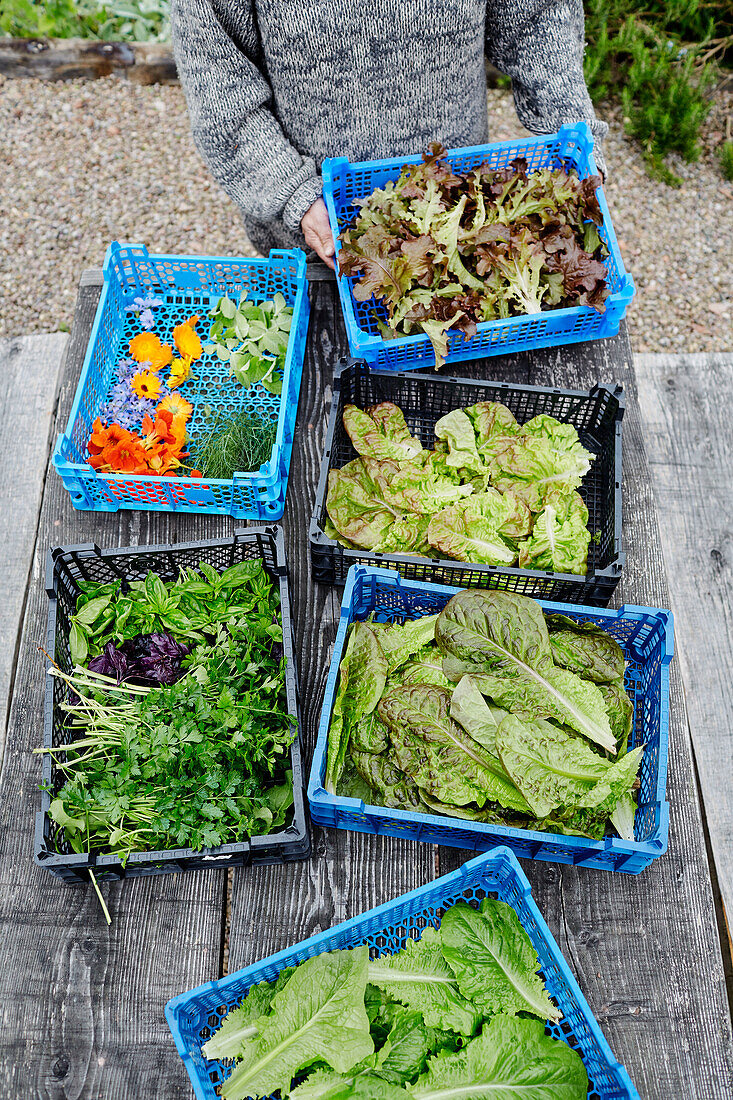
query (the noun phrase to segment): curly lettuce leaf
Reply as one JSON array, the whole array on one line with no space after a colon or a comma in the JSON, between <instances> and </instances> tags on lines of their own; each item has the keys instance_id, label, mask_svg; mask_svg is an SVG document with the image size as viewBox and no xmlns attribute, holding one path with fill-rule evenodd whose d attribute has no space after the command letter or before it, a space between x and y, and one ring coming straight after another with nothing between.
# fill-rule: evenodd
<instances>
[{"instance_id":1,"label":"curly lettuce leaf","mask_svg":"<svg viewBox=\"0 0 733 1100\"><path fill-rule=\"evenodd\" d=\"M279 1089L287 1093L297 1072L317 1061L322 1061L343 1074L374 1052L364 1001L367 976L368 948L364 946L348 951L334 951L313 957L297 967L284 988L273 997L270 1015L260 1019L258 1026L260 1034L257 1043L247 1048L244 1059L238 1063L222 1088L223 1100L242 1100L254 1096L267 1096Z\"/></svg>"},{"instance_id":2,"label":"curly lettuce leaf","mask_svg":"<svg viewBox=\"0 0 733 1100\"><path fill-rule=\"evenodd\" d=\"M473 1035L480 1020L480 1011L459 992L457 980L443 955L440 936L433 928L426 928L419 940L408 939L404 948L392 955L384 955L368 963L368 981L382 989L392 998L408 1008L421 1013L426 1024L431 1027L452 1030L463 1035Z\"/></svg>"},{"instance_id":3,"label":"curly lettuce leaf","mask_svg":"<svg viewBox=\"0 0 733 1100\"><path fill-rule=\"evenodd\" d=\"M361 410L352 404L347 404L344 408L342 417L344 426L358 455L379 459L410 460L422 451L421 441L411 435L402 411L393 403L385 401L365 410Z\"/></svg>"},{"instance_id":4,"label":"curly lettuce leaf","mask_svg":"<svg viewBox=\"0 0 733 1100\"><path fill-rule=\"evenodd\" d=\"M474 494L461 503L445 509L433 516L427 530L427 538L431 546L446 557L460 561L484 563L494 565L511 565L516 559L516 551L507 541L521 520L519 501L511 494L504 496L492 488L485 492ZM524 513L529 520L529 512L524 508Z\"/></svg>"},{"instance_id":5,"label":"curly lettuce leaf","mask_svg":"<svg viewBox=\"0 0 733 1100\"><path fill-rule=\"evenodd\" d=\"M359 457L340 469L329 471L326 507L331 523L341 537L357 547L368 550L374 549L397 519L401 518L402 512L382 499L368 472L364 459Z\"/></svg>"},{"instance_id":6,"label":"curly lettuce leaf","mask_svg":"<svg viewBox=\"0 0 733 1100\"><path fill-rule=\"evenodd\" d=\"M587 556L590 543L590 533L587 528L587 509L573 509L565 520L553 505L547 504L538 515L531 533L527 539L519 544L519 566L524 569L545 570L568 574L585 574L587 570Z\"/></svg>"},{"instance_id":7,"label":"curly lettuce leaf","mask_svg":"<svg viewBox=\"0 0 733 1100\"><path fill-rule=\"evenodd\" d=\"M458 469L476 470L483 466L476 447L476 438L472 422L466 411L459 409L454 409L436 422L434 430L437 439L445 441L448 449L446 461L448 466Z\"/></svg>"},{"instance_id":8,"label":"curly lettuce leaf","mask_svg":"<svg viewBox=\"0 0 733 1100\"><path fill-rule=\"evenodd\" d=\"M543 981L537 972L540 967L538 956L514 909L504 902L486 897L478 910L460 901L447 910L441 922L440 935L444 957L455 975L460 992L487 1016L502 1013L513 1015L519 1012L528 1012L544 1020L558 1021L562 1015L549 998Z\"/></svg>"}]
</instances>

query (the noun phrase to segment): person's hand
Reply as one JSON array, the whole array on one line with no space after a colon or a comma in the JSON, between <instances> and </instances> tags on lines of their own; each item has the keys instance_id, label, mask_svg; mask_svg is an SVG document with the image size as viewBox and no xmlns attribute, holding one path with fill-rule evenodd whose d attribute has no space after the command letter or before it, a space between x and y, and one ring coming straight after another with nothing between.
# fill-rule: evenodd
<instances>
[{"instance_id":1,"label":"person's hand","mask_svg":"<svg viewBox=\"0 0 733 1100\"><path fill-rule=\"evenodd\" d=\"M318 255L330 268L334 270L334 260L335 248L326 207L323 199L319 198L306 212L301 221L301 225L307 245L316 251Z\"/></svg>"}]
</instances>

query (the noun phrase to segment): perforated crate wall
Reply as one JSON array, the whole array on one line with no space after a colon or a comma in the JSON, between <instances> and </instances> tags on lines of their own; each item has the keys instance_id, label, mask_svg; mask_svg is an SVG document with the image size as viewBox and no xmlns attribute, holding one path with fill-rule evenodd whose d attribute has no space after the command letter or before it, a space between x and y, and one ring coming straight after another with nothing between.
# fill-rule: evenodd
<instances>
[{"instance_id":1,"label":"perforated crate wall","mask_svg":"<svg viewBox=\"0 0 733 1100\"><path fill-rule=\"evenodd\" d=\"M308 797L312 820L321 825L369 833L389 835L475 850L486 850L504 843L521 857L637 874L667 849L669 813L666 790L669 696L668 666L673 654L673 617L670 611L626 605L616 612L538 600L543 609L597 624L615 638L623 650L627 664L625 686L634 704L634 721L628 747L646 746L640 770L633 842L609 834L602 841L469 821L436 814L423 814L365 804L361 800L330 795L324 788L329 730L341 660L350 623L373 615L377 621L402 622L441 610L458 589L406 580L390 570L353 566L349 573L342 603L340 621L326 687L316 747L308 784Z\"/></svg>"},{"instance_id":2,"label":"perforated crate wall","mask_svg":"<svg viewBox=\"0 0 733 1100\"><path fill-rule=\"evenodd\" d=\"M419 939L425 927L439 927L443 911L460 900L476 905L487 895L512 905L538 954L542 974L550 995L563 1013L559 1025L546 1024L546 1032L579 1051L589 1077L588 1100L640 1100L626 1070L617 1061L531 895L529 884L511 851L503 847L473 859L454 872L224 978L206 984L171 1000L166 1006L166 1018L199 1100L217 1100L216 1087L231 1073L231 1066L204 1058L201 1049L228 1011L238 1005L253 984L274 980L280 971L321 953L369 944L371 958L394 952L404 946L408 938Z\"/></svg>"},{"instance_id":3,"label":"perforated crate wall","mask_svg":"<svg viewBox=\"0 0 733 1100\"><path fill-rule=\"evenodd\" d=\"M236 531L231 538L176 545L101 550L94 544L50 549L45 587L49 598L47 652L66 673L73 667L69 645L70 624L80 590L78 582L102 583L143 580L151 570L167 581L175 580L184 569L197 569L202 560L220 572L241 562L259 560L279 590L284 652L287 664L285 681L288 713L296 717L295 739L290 749L294 796L291 824L279 832L200 851L185 849L131 853L124 865L118 853L75 854L49 813L50 803L65 781L48 756L43 757L41 808L36 817L35 860L57 877L73 883L88 883L90 867L98 880L221 867L288 862L309 856L310 842L305 820L302 764L297 715L296 674L284 538L280 527L274 526ZM66 696L62 680L47 676L44 721L44 746L53 747L68 739L61 704Z\"/></svg>"},{"instance_id":4,"label":"perforated crate wall","mask_svg":"<svg viewBox=\"0 0 733 1100\"><path fill-rule=\"evenodd\" d=\"M434 374L401 373L371 369L362 362L342 360L334 371L334 390L310 531L311 568L315 581L342 585L352 564L392 567L408 578L463 587L500 588L539 598L601 606L608 603L620 579L625 556L621 549L622 521L622 423L624 404L622 388L598 386L590 391L575 391L446 377ZM429 449L435 445L434 425L445 413L483 401L500 401L511 409L520 424L543 412L575 426L584 446L596 456L579 490L589 510L590 541L587 574L578 575L473 564L343 548L324 534L329 470L340 468L358 456L343 425L343 408L350 403L362 409L387 400L401 407L411 432Z\"/></svg>"},{"instance_id":5,"label":"perforated crate wall","mask_svg":"<svg viewBox=\"0 0 733 1100\"><path fill-rule=\"evenodd\" d=\"M578 306L478 324L477 334L469 339L456 332L448 337L448 363L529 349L571 343L615 335L635 291L632 277L626 272L602 187L596 191L604 220L599 232L609 252L606 262L610 292L602 315L589 307ZM446 159L455 171L462 174L483 163L499 168L508 166L515 157L525 157L530 172L546 166L576 169L582 179L597 172L592 153L594 140L587 125L581 122L561 128L558 133L448 151ZM378 323L387 321L386 307L374 297L363 303L353 297L353 287L360 276L338 276L338 286L351 353L382 369L407 370L434 365L435 356L428 338L423 334L386 340L380 336ZM360 210L355 200L369 196L373 191L398 178L403 166L420 162L418 155L350 164L346 158L328 158L322 165L324 196L338 255L340 248L339 236Z\"/></svg>"},{"instance_id":6,"label":"perforated crate wall","mask_svg":"<svg viewBox=\"0 0 733 1100\"><path fill-rule=\"evenodd\" d=\"M104 262L104 285L66 432L58 437L53 462L77 509L111 511L128 509L227 514L239 519L274 520L283 515L297 410L309 314L305 254L299 250L272 250L268 259L170 256L151 256L143 245L112 243ZM169 476L159 477L96 473L88 464L87 446L93 423L116 378L117 361L128 354L129 339L141 330L137 314L124 311L136 296L153 294L165 303L154 311L156 333L169 344L173 327L194 314L201 315L197 330L205 344L211 321L207 313L224 293L237 299L244 288L253 304L270 298L279 291L294 311L283 376L282 395L270 394L259 382L245 390L215 354L205 354L193 366L193 376L179 391L195 406L188 427L193 442L190 463L196 465L195 439L209 412L230 414L245 410L277 423L277 435L269 458L257 471L237 474L229 480Z\"/></svg>"}]
</instances>

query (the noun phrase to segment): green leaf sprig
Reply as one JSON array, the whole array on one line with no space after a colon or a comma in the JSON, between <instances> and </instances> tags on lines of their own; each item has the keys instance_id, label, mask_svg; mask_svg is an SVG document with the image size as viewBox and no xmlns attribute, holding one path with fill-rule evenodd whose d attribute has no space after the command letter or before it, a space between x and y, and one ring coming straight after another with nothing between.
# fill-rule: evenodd
<instances>
[{"instance_id":1,"label":"green leaf sprig","mask_svg":"<svg viewBox=\"0 0 733 1100\"><path fill-rule=\"evenodd\" d=\"M256 304L248 302L246 290L241 293L238 305L225 295L209 313L212 320L208 343L204 345L204 352L216 354L221 361L229 364L232 375L247 388L258 382L269 392L279 395L282 391L282 380L293 311L279 291L271 299Z\"/></svg>"}]
</instances>

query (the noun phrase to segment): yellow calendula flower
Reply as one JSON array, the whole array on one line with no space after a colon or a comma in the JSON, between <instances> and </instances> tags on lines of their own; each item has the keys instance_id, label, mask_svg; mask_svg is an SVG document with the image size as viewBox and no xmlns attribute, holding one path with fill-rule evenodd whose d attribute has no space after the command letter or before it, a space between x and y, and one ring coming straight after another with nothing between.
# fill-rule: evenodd
<instances>
[{"instance_id":1,"label":"yellow calendula flower","mask_svg":"<svg viewBox=\"0 0 733 1100\"><path fill-rule=\"evenodd\" d=\"M142 371L134 375L131 381L131 386L138 397L153 400L157 399L160 393L161 387L161 382L157 375L149 371Z\"/></svg>"},{"instance_id":2,"label":"yellow calendula flower","mask_svg":"<svg viewBox=\"0 0 733 1100\"><path fill-rule=\"evenodd\" d=\"M171 365L171 370L169 378L167 380L167 385L169 389L173 389L187 381L191 374L191 363L180 359L174 359Z\"/></svg>"},{"instance_id":3,"label":"yellow calendula flower","mask_svg":"<svg viewBox=\"0 0 733 1100\"><path fill-rule=\"evenodd\" d=\"M164 345L156 334L149 332L143 332L132 338L129 344L130 355L138 362L149 364L152 370L157 371L171 363L172 357L172 350L169 344Z\"/></svg>"},{"instance_id":4,"label":"yellow calendula flower","mask_svg":"<svg viewBox=\"0 0 733 1100\"><path fill-rule=\"evenodd\" d=\"M194 315L173 329L173 339L179 354L189 362L199 359L202 354L202 346L200 338L195 330L197 324L200 319L198 315Z\"/></svg>"}]
</instances>

